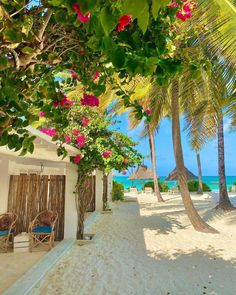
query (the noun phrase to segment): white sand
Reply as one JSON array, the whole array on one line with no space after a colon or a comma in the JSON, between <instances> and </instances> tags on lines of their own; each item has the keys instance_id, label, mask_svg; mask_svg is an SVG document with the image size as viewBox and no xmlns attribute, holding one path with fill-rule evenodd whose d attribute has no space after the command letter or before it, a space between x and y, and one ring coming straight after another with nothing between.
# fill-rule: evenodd
<instances>
[{"instance_id":1,"label":"white sand","mask_svg":"<svg viewBox=\"0 0 236 295\"><path fill-rule=\"evenodd\" d=\"M29 253L30 252L22 253L1 253L0 256L0 294L9 287L17 280L23 275L43 257L47 252L39 251L41 252L37 252Z\"/></svg>"},{"instance_id":2,"label":"white sand","mask_svg":"<svg viewBox=\"0 0 236 295\"><path fill-rule=\"evenodd\" d=\"M180 196L163 196L168 201L163 204L158 204L154 196L139 194L137 202L128 202L115 205L112 215L103 215L92 228L91 232L96 233L96 243L80 247L76 245L67 256L63 258L34 291L33 295L43 294L55 295L53 294L104 295L198 295L203 294L236 295L236 211L225 214L210 209L210 200L195 195L193 199L201 214L207 222L221 232L217 235L199 233L193 230L184 212Z\"/></svg>"}]
</instances>

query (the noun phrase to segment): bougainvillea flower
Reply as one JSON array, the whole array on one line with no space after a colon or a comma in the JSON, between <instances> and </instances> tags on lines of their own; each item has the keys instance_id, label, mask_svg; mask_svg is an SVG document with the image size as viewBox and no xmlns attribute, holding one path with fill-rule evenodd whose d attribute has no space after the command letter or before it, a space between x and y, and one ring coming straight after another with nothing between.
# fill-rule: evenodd
<instances>
[{"instance_id":1,"label":"bougainvillea flower","mask_svg":"<svg viewBox=\"0 0 236 295\"><path fill-rule=\"evenodd\" d=\"M84 16L83 13L81 11L80 6L76 3L75 2L72 6L72 7L75 11L77 13L77 17L80 22L84 23L88 23L91 17L91 16L90 12L87 12Z\"/></svg>"},{"instance_id":2,"label":"bougainvillea flower","mask_svg":"<svg viewBox=\"0 0 236 295\"><path fill-rule=\"evenodd\" d=\"M46 115L45 114L42 110L39 114L40 118L42 118Z\"/></svg>"},{"instance_id":3,"label":"bougainvillea flower","mask_svg":"<svg viewBox=\"0 0 236 295\"><path fill-rule=\"evenodd\" d=\"M184 12L184 13L180 11L179 10L176 14L176 18L181 19L179 20L185 21L191 17L191 12Z\"/></svg>"},{"instance_id":4,"label":"bougainvillea flower","mask_svg":"<svg viewBox=\"0 0 236 295\"><path fill-rule=\"evenodd\" d=\"M124 169L122 172L122 175L126 175L127 173L126 169L125 171Z\"/></svg>"},{"instance_id":5,"label":"bougainvillea flower","mask_svg":"<svg viewBox=\"0 0 236 295\"><path fill-rule=\"evenodd\" d=\"M73 162L76 164L77 164L82 160L82 156L81 155L77 155L73 158Z\"/></svg>"},{"instance_id":6,"label":"bougainvillea flower","mask_svg":"<svg viewBox=\"0 0 236 295\"><path fill-rule=\"evenodd\" d=\"M71 70L70 71L70 76L72 80L76 80L78 77L78 75L75 71Z\"/></svg>"},{"instance_id":7,"label":"bougainvillea flower","mask_svg":"<svg viewBox=\"0 0 236 295\"><path fill-rule=\"evenodd\" d=\"M101 73L97 71L96 71L93 76L93 79L94 81L98 79L101 75Z\"/></svg>"},{"instance_id":8,"label":"bougainvillea flower","mask_svg":"<svg viewBox=\"0 0 236 295\"><path fill-rule=\"evenodd\" d=\"M71 137L70 137L67 135L65 135L65 141L66 143L70 143L71 141Z\"/></svg>"},{"instance_id":9,"label":"bougainvillea flower","mask_svg":"<svg viewBox=\"0 0 236 295\"><path fill-rule=\"evenodd\" d=\"M80 130L73 130L71 133L72 135L77 136L80 132Z\"/></svg>"},{"instance_id":10,"label":"bougainvillea flower","mask_svg":"<svg viewBox=\"0 0 236 295\"><path fill-rule=\"evenodd\" d=\"M145 112L149 117L151 114L151 110L150 109L146 109Z\"/></svg>"},{"instance_id":11,"label":"bougainvillea flower","mask_svg":"<svg viewBox=\"0 0 236 295\"><path fill-rule=\"evenodd\" d=\"M56 129L54 128L41 128L40 131L45 134L46 134L51 137L55 136L56 134Z\"/></svg>"},{"instance_id":12,"label":"bougainvillea flower","mask_svg":"<svg viewBox=\"0 0 236 295\"><path fill-rule=\"evenodd\" d=\"M52 105L54 106L52 107L56 107L54 108L58 107L59 103L58 101L53 101Z\"/></svg>"},{"instance_id":13,"label":"bougainvillea flower","mask_svg":"<svg viewBox=\"0 0 236 295\"><path fill-rule=\"evenodd\" d=\"M83 98L81 100L81 105L85 106L98 107L99 105L99 99L95 96L87 94L84 94Z\"/></svg>"},{"instance_id":14,"label":"bougainvillea flower","mask_svg":"<svg viewBox=\"0 0 236 295\"><path fill-rule=\"evenodd\" d=\"M132 16L128 15L124 15L120 17L119 23L117 28L118 30L118 32L124 31L125 27L129 25L130 24L132 20Z\"/></svg>"},{"instance_id":15,"label":"bougainvillea flower","mask_svg":"<svg viewBox=\"0 0 236 295\"><path fill-rule=\"evenodd\" d=\"M79 53L81 55L83 55L87 53L85 50L80 50Z\"/></svg>"},{"instance_id":16,"label":"bougainvillea flower","mask_svg":"<svg viewBox=\"0 0 236 295\"><path fill-rule=\"evenodd\" d=\"M102 157L106 159L110 157L112 155L112 151L108 150L103 152L102 153Z\"/></svg>"},{"instance_id":17,"label":"bougainvillea flower","mask_svg":"<svg viewBox=\"0 0 236 295\"><path fill-rule=\"evenodd\" d=\"M84 148L83 147L85 144L85 136L83 135L81 135L76 138L77 144L78 144L80 148Z\"/></svg>"},{"instance_id":18,"label":"bougainvillea flower","mask_svg":"<svg viewBox=\"0 0 236 295\"><path fill-rule=\"evenodd\" d=\"M82 120L81 124L82 122L82 126L85 126L83 127L87 126L90 120L86 117L83 117Z\"/></svg>"},{"instance_id":19,"label":"bougainvillea flower","mask_svg":"<svg viewBox=\"0 0 236 295\"><path fill-rule=\"evenodd\" d=\"M65 108L70 108L74 103L74 102L70 100L69 101L65 95L64 97L60 102L60 106L64 107Z\"/></svg>"},{"instance_id":20,"label":"bougainvillea flower","mask_svg":"<svg viewBox=\"0 0 236 295\"><path fill-rule=\"evenodd\" d=\"M175 1L177 0L173 0L172 3L167 6L169 8L175 8L181 6Z\"/></svg>"}]
</instances>

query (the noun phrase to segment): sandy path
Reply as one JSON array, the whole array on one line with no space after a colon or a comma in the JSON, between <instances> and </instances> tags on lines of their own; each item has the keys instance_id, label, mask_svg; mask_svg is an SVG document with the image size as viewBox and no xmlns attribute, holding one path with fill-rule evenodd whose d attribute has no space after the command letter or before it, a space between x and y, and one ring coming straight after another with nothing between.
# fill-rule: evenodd
<instances>
[{"instance_id":1,"label":"sandy path","mask_svg":"<svg viewBox=\"0 0 236 295\"><path fill-rule=\"evenodd\" d=\"M202 197L194 197L195 203L206 220L213 226L222 232L218 235L210 235L194 232L185 216L180 198L175 197L162 204L157 204L155 198L150 195L138 195L138 202L131 202L114 205L113 215L103 215L90 231L96 233L96 243L80 247L76 245L71 251L48 275L34 291L32 295L44 294L55 295L53 294L104 295L198 295L203 294L236 295L236 213L232 212L224 215L208 210L210 202Z\"/></svg>"}]
</instances>

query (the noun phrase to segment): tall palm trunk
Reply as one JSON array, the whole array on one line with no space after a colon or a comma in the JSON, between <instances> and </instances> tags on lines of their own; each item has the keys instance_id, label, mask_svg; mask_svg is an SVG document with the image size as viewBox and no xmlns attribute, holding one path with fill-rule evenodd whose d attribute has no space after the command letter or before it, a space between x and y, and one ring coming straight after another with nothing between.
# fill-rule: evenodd
<instances>
[{"instance_id":1,"label":"tall palm trunk","mask_svg":"<svg viewBox=\"0 0 236 295\"><path fill-rule=\"evenodd\" d=\"M203 192L203 188L202 175L201 162L200 158L200 154L198 150L196 150L197 163L198 169L198 189L197 194L202 194Z\"/></svg>"},{"instance_id":2,"label":"tall palm trunk","mask_svg":"<svg viewBox=\"0 0 236 295\"><path fill-rule=\"evenodd\" d=\"M223 116L224 115L220 114L218 120L218 166L219 186L219 203L217 207L218 208L227 209L225 208L233 207L233 206L230 201L228 194L226 182L225 171L225 164L224 145L224 131L223 120Z\"/></svg>"},{"instance_id":3,"label":"tall palm trunk","mask_svg":"<svg viewBox=\"0 0 236 295\"><path fill-rule=\"evenodd\" d=\"M154 186L154 192L157 197L159 203L160 202L164 202L164 201L161 195L158 183L157 169L156 164L156 159L155 146L154 133L152 131L148 130L149 142L150 150L152 165L153 174Z\"/></svg>"},{"instance_id":4,"label":"tall palm trunk","mask_svg":"<svg viewBox=\"0 0 236 295\"><path fill-rule=\"evenodd\" d=\"M171 104L172 114L172 132L174 152L175 157L178 176L179 186L180 184L180 190L184 206L189 219L195 230L202 232L211 233L216 233L217 231L204 222L196 210L191 199L187 184L187 180L185 170L181 140L180 124L179 115L179 84L177 80L172 81L172 100Z\"/></svg>"}]
</instances>

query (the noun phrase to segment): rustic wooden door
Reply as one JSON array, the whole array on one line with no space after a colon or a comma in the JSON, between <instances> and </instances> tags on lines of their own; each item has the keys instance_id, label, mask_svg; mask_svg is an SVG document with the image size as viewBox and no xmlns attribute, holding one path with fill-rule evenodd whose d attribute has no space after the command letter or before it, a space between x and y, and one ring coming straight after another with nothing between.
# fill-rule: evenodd
<instances>
[{"instance_id":1,"label":"rustic wooden door","mask_svg":"<svg viewBox=\"0 0 236 295\"><path fill-rule=\"evenodd\" d=\"M89 204L87 210L87 212L93 212L95 211L96 203L96 176L92 176L88 178L85 185L86 185L86 189L87 199L89 200Z\"/></svg>"},{"instance_id":2,"label":"rustic wooden door","mask_svg":"<svg viewBox=\"0 0 236 295\"><path fill-rule=\"evenodd\" d=\"M44 210L52 210L58 212L58 221L56 227L56 240L62 240L64 236L64 219L65 197L65 176L63 175L50 176L46 175L41 176L39 175L11 175L10 178L9 190L8 199L8 211L16 213L18 217L16 229L17 233L23 232L27 232L29 224L35 217L38 213Z\"/></svg>"}]
</instances>

